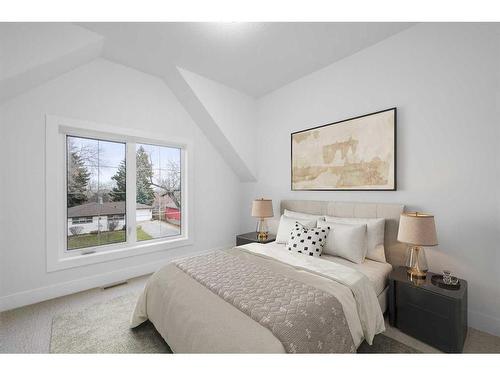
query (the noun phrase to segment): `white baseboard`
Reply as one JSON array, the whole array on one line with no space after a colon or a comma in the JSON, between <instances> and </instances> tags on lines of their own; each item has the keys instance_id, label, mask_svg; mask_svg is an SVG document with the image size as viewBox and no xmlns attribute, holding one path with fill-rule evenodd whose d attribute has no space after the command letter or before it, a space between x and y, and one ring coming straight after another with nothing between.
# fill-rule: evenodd
<instances>
[{"instance_id":1,"label":"white baseboard","mask_svg":"<svg viewBox=\"0 0 500 375\"><path fill-rule=\"evenodd\" d=\"M99 287L116 282L153 273L161 267L174 259L182 258L184 256L178 256L158 261L147 263L110 272L91 276L74 280L20 292L0 297L0 312L40 302L59 297ZM218 248L191 253L187 256L199 255L211 251L233 247L235 245L229 245Z\"/></svg>"},{"instance_id":2,"label":"white baseboard","mask_svg":"<svg viewBox=\"0 0 500 375\"><path fill-rule=\"evenodd\" d=\"M489 333L493 335L500 336L500 318L491 316L475 311L469 310L468 313L468 325L473 328Z\"/></svg>"}]
</instances>

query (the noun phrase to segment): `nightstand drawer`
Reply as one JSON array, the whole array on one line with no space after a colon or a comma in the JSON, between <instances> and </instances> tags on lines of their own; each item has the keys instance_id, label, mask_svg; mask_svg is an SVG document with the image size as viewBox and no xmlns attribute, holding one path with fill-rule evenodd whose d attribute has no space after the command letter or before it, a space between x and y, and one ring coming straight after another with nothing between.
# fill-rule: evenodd
<instances>
[{"instance_id":1,"label":"nightstand drawer","mask_svg":"<svg viewBox=\"0 0 500 375\"><path fill-rule=\"evenodd\" d=\"M431 313L413 304L402 304L398 306L398 312L396 320L396 326L403 332L419 339L426 343L434 346L445 352L453 352L458 349L452 347L454 333L449 318Z\"/></svg>"},{"instance_id":2,"label":"nightstand drawer","mask_svg":"<svg viewBox=\"0 0 500 375\"><path fill-rule=\"evenodd\" d=\"M420 309L441 317L445 319L449 318L452 314L454 307L453 302L446 298L431 292L424 292L419 288L409 284L404 284L400 283L396 290L396 298L398 302L398 306L408 305L410 306L414 306Z\"/></svg>"}]
</instances>

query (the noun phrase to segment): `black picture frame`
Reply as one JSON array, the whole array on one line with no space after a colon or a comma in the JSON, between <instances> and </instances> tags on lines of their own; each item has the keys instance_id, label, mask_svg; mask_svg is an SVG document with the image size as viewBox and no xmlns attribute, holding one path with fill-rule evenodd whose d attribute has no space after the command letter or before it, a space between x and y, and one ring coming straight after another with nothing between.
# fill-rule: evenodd
<instances>
[{"instance_id":1,"label":"black picture frame","mask_svg":"<svg viewBox=\"0 0 500 375\"><path fill-rule=\"evenodd\" d=\"M290 185L291 191L366 191L397 191L397 107L390 108L342 120L302 130L291 133L290 138ZM394 111L394 138L393 148L394 168L393 174L394 188L383 188L365 189L347 188L343 189L335 188L324 189L294 188L293 179L293 136L297 134L329 126L340 124L349 121L391 111Z\"/></svg>"}]
</instances>

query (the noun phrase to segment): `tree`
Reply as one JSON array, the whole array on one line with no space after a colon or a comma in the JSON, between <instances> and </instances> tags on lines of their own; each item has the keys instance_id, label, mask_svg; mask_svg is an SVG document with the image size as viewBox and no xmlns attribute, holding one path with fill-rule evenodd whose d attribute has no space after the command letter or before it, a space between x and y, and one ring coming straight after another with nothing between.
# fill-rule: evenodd
<instances>
[{"instance_id":1,"label":"tree","mask_svg":"<svg viewBox=\"0 0 500 375\"><path fill-rule=\"evenodd\" d=\"M180 200L181 176L180 165L175 161L169 160L167 167L167 176L161 179L160 185L154 185L164 190L161 196L168 196L173 202L179 210L181 205Z\"/></svg>"},{"instance_id":2,"label":"tree","mask_svg":"<svg viewBox=\"0 0 500 375\"><path fill-rule=\"evenodd\" d=\"M72 226L74 227L70 227L69 229L72 235L76 236L82 233L84 228L83 226Z\"/></svg>"},{"instance_id":3,"label":"tree","mask_svg":"<svg viewBox=\"0 0 500 375\"><path fill-rule=\"evenodd\" d=\"M153 205L155 198L154 186L163 190L162 196L168 195L179 209L180 207L180 187L181 179L179 162L169 161L166 171L168 175L161 179L158 184L153 181L153 166L149 156L142 146L137 149L136 156L136 202L148 205ZM110 195L112 201L122 201L125 199L126 183L126 166L125 161L122 161L117 172L112 178L118 185L111 190Z\"/></svg>"},{"instance_id":4,"label":"tree","mask_svg":"<svg viewBox=\"0 0 500 375\"><path fill-rule=\"evenodd\" d=\"M155 197L154 192L152 185L153 171L152 164L148 155L141 145L136 152L136 202L148 205L152 205Z\"/></svg>"},{"instance_id":5,"label":"tree","mask_svg":"<svg viewBox=\"0 0 500 375\"><path fill-rule=\"evenodd\" d=\"M120 221L112 219L110 221L108 218L108 230L112 232L116 229Z\"/></svg>"},{"instance_id":6,"label":"tree","mask_svg":"<svg viewBox=\"0 0 500 375\"><path fill-rule=\"evenodd\" d=\"M87 201L87 185L90 178L90 174L80 156L77 152L70 152L68 164L68 184L67 188L68 192L68 207L71 207L83 204Z\"/></svg>"},{"instance_id":7,"label":"tree","mask_svg":"<svg viewBox=\"0 0 500 375\"><path fill-rule=\"evenodd\" d=\"M117 173L111 178L116 181L116 185L109 194L112 201L116 202L117 201L125 201L126 187L126 165L125 160L121 160Z\"/></svg>"}]
</instances>

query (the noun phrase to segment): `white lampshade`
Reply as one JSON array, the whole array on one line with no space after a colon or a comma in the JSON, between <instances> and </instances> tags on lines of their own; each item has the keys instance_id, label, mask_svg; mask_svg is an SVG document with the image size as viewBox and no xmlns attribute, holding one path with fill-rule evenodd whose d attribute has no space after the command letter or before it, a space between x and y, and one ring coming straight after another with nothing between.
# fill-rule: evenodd
<instances>
[{"instance_id":1,"label":"white lampshade","mask_svg":"<svg viewBox=\"0 0 500 375\"><path fill-rule=\"evenodd\" d=\"M438 245L434 216L432 215L415 212L401 213L398 234L398 241L412 245L419 246L434 246Z\"/></svg>"},{"instance_id":2,"label":"white lampshade","mask_svg":"<svg viewBox=\"0 0 500 375\"><path fill-rule=\"evenodd\" d=\"M252 209L251 216L253 217L264 218L273 217L274 215L273 211L272 200L268 199L262 199L257 199L253 201L252 205Z\"/></svg>"}]
</instances>

